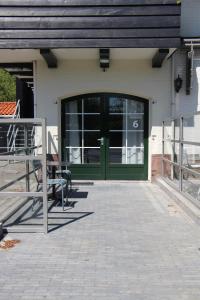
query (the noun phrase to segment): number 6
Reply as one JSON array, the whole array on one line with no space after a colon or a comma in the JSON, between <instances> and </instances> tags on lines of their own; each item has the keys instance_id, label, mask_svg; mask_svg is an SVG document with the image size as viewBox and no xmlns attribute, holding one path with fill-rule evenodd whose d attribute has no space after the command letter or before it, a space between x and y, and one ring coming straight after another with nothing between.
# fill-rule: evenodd
<instances>
[{"instance_id":1,"label":"number 6","mask_svg":"<svg viewBox=\"0 0 200 300\"><path fill-rule=\"evenodd\" d=\"M132 123L133 128L138 128L139 126L138 120L133 121L133 125Z\"/></svg>"}]
</instances>

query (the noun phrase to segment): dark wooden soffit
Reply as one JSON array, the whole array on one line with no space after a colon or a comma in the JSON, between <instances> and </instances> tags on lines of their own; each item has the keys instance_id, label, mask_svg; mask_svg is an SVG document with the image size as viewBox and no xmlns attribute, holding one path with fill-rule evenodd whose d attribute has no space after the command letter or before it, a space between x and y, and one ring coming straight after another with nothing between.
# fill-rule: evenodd
<instances>
[{"instance_id":1,"label":"dark wooden soffit","mask_svg":"<svg viewBox=\"0 0 200 300\"><path fill-rule=\"evenodd\" d=\"M158 49L158 50L154 56L152 60L152 67L155 68L161 68L164 60L169 53L169 49Z\"/></svg>"},{"instance_id":2,"label":"dark wooden soffit","mask_svg":"<svg viewBox=\"0 0 200 300\"><path fill-rule=\"evenodd\" d=\"M176 0L107 0L102 5L102 0L5 0L0 0L0 48L35 48L39 49L44 48L138 48L167 48L180 46L180 22L181 6L176 4Z\"/></svg>"},{"instance_id":3,"label":"dark wooden soffit","mask_svg":"<svg viewBox=\"0 0 200 300\"><path fill-rule=\"evenodd\" d=\"M130 5L159 5L164 4L162 5L170 4L174 5L178 2L175 0L122 0L106 0L102 5L102 0L50 0L1 0L0 4L0 8L2 6L36 6L40 5L53 6L88 6L95 5L99 6L101 5L105 6L114 5L112 6L119 5Z\"/></svg>"},{"instance_id":4,"label":"dark wooden soffit","mask_svg":"<svg viewBox=\"0 0 200 300\"><path fill-rule=\"evenodd\" d=\"M57 59L56 57L50 49L40 49L40 53L46 62L49 69L50 68L57 68Z\"/></svg>"}]
</instances>

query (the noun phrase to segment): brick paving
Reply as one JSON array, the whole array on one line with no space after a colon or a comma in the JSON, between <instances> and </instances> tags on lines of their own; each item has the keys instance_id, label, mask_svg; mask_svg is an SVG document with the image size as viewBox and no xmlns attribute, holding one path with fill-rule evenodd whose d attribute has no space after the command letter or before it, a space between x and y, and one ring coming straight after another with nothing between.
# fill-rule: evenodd
<instances>
[{"instance_id":1,"label":"brick paving","mask_svg":"<svg viewBox=\"0 0 200 300\"><path fill-rule=\"evenodd\" d=\"M22 240L14 248L0 251L0 299L17 300L39 299L60 300L65 299L76 300L96 300L100 299L113 300L158 300L200 300L200 227L189 218L158 186L141 182L103 182L99 181L91 185L79 185L76 192L70 200L76 205L62 213L61 208L57 207L50 213L50 217L58 228L47 235L28 233L30 234L8 233L9 238Z\"/></svg>"}]
</instances>

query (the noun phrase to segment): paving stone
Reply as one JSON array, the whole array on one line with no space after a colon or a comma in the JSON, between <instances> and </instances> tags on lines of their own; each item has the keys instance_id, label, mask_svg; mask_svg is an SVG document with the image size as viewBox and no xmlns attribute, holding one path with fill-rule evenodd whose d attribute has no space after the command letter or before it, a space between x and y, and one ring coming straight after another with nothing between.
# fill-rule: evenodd
<instances>
[{"instance_id":1,"label":"paving stone","mask_svg":"<svg viewBox=\"0 0 200 300\"><path fill-rule=\"evenodd\" d=\"M95 181L93 185L84 186L78 181L76 187L86 198L78 198L77 192L71 194L71 200L76 201L75 206L70 208L63 213L61 207L54 207L49 214L55 224L60 223L59 228L51 231L48 235L40 234L12 234L12 238L22 240L16 247L5 251L0 251L0 299L30 300L45 299L96 300L100 299L107 300L198 300L200 293L200 253L199 226L195 223L176 205L174 201L157 186L146 182L135 182Z\"/></svg>"}]
</instances>

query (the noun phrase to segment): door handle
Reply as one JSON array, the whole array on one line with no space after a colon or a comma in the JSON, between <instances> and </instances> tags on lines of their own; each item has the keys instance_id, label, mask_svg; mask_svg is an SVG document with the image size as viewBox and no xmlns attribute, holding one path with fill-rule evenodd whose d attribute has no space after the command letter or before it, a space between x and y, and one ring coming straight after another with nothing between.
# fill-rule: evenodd
<instances>
[{"instance_id":1,"label":"door handle","mask_svg":"<svg viewBox=\"0 0 200 300\"><path fill-rule=\"evenodd\" d=\"M102 138L97 139L100 143L102 147L104 144L104 137L100 137Z\"/></svg>"}]
</instances>

